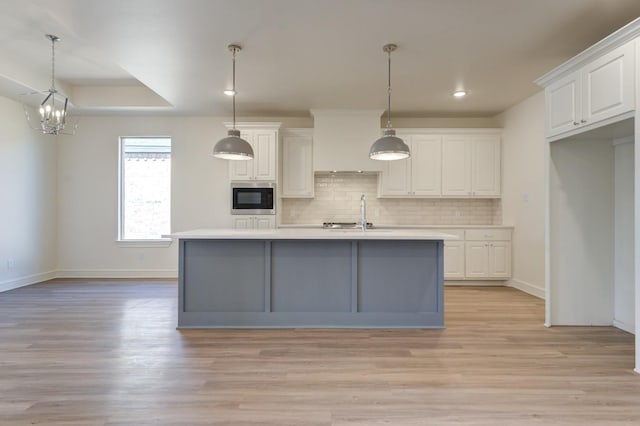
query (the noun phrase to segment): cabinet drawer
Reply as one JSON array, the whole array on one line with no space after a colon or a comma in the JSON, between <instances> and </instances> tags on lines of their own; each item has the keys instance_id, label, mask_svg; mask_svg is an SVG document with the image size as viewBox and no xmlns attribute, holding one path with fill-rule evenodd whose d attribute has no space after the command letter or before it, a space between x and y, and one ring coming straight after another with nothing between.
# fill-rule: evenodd
<instances>
[{"instance_id":1,"label":"cabinet drawer","mask_svg":"<svg viewBox=\"0 0 640 426\"><path fill-rule=\"evenodd\" d=\"M484 229L467 229L465 232L465 239L471 241L511 241L511 229L506 229L486 228Z\"/></svg>"}]
</instances>

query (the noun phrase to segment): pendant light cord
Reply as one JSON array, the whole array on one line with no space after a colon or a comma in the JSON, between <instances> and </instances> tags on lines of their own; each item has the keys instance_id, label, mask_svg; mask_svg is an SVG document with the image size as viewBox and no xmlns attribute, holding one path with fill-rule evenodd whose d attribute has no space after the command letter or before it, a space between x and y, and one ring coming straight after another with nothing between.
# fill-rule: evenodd
<instances>
[{"instance_id":1,"label":"pendant light cord","mask_svg":"<svg viewBox=\"0 0 640 426\"><path fill-rule=\"evenodd\" d=\"M234 47L233 51L232 68L232 88L233 94L232 98L233 120L233 128L235 131L236 125L236 100L235 79L236 57L236 50Z\"/></svg>"},{"instance_id":2,"label":"pendant light cord","mask_svg":"<svg viewBox=\"0 0 640 426\"><path fill-rule=\"evenodd\" d=\"M387 109L388 114L387 127L388 129L391 128L391 74L391 49L388 49L388 103L388 111Z\"/></svg>"}]
</instances>

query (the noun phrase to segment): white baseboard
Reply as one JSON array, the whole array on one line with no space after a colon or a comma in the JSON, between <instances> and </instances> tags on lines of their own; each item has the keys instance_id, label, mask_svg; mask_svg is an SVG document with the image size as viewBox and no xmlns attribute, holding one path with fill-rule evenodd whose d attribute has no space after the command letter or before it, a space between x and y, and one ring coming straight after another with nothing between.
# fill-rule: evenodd
<instances>
[{"instance_id":1,"label":"white baseboard","mask_svg":"<svg viewBox=\"0 0 640 426\"><path fill-rule=\"evenodd\" d=\"M504 286L506 281L501 280L445 280L444 283L445 286Z\"/></svg>"},{"instance_id":2,"label":"white baseboard","mask_svg":"<svg viewBox=\"0 0 640 426\"><path fill-rule=\"evenodd\" d=\"M57 278L57 271L51 271L49 272L41 273L13 279L0 282L0 292L2 292L22 287L41 282Z\"/></svg>"},{"instance_id":3,"label":"white baseboard","mask_svg":"<svg viewBox=\"0 0 640 426\"><path fill-rule=\"evenodd\" d=\"M541 299L545 299L545 289L523 281L515 279L512 279L507 282L506 286L512 287Z\"/></svg>"},{"instance_id":4,"label":"white baseboard","mask_svg":"<svg viewBox=\"0 0 640 426\"><path fill-rule=\"evenodd\" d=\"M622 330L635 335L635 327L633 324L629 324L618 320L613 319L613 326L618 328Z\"/></svg>"},{"instance_id":5,"label":"white baseboard","mask_svg":"<svg viewBox=\"0 0 640 426\"><path fill-rule=\"evenodd\" d=\"M115 279L138 278L150 279L155 278L166 278L177 279L178 275L178 271L174 269L159 270L159 269L140 270L136 269L135 270L123 269L87 270L72 269L74 270L57 270L57 278L111 278Z\"/></svg>"}]
</instances>

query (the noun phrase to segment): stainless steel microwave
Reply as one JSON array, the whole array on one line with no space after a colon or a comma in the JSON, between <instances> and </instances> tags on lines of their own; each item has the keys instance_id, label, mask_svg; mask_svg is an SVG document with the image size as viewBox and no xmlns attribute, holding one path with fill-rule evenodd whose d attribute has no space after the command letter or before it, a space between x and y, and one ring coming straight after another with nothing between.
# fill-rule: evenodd
<instances>
[{"instance_id":1,"label":"stainless steel microwave","mask_svg":"<svg viewBox=\"0 0 640 426\"><path fill-rule=\"evenodd\" d=\"M275 183L269 182L234 182L230 184L232 197L231 204L231 214L238 215L275 215Z\"/></svg>"}]
</instances>

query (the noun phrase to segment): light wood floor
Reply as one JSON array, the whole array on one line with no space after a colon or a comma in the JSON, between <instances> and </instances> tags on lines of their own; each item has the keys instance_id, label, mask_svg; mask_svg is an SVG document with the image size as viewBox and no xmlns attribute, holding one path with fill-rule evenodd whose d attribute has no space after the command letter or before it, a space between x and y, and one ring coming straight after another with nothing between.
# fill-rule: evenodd
<instances>
[{"instance_id":1,"label":"light wood floor","mask_svg":"<svg viewBox=\"0 0 640 426\"><path fill-rule=\"evenodd\" d=\"M633 374L634 336L609 327L543 327L543 301L509 288L445 288L447 330L176 330L176 284L172 282L110 281L56 281L0 293L0 425L279 425L318 425L640 425L640 376Z\"/></svg>"}]
</instances>

